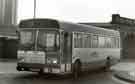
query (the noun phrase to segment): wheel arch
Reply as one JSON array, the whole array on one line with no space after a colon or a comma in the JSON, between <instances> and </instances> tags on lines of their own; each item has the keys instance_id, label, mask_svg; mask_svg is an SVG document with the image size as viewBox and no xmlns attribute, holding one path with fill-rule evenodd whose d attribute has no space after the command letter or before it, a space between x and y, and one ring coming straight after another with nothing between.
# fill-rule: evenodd
<instances>
[{"instance_id":1,"label":"wheel arch","mask_svg":"<svg viewBox=\"0 0 135 84\"><path fill-rule=\"evenodd\" d=\"M72 65L73 64L77 61L79 61L81 64L81 61L79 57L78 57L72 61Z\"/></svg>"}]
</instances>

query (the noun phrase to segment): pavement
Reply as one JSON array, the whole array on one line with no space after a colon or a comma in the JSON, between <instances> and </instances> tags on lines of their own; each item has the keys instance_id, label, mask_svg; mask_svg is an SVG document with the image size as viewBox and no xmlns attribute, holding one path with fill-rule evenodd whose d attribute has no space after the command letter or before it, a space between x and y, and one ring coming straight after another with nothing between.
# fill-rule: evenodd
<instances>
[{"instance_id":1,"label":"pavement","mask_svg":"<svg viewBox=\"0 0 135 84\"><path fill-rule=\"evenodd\" d=\"M135 83L135 60L131 59L126 59L128 60L123 60L119 63L115 65L114 65L109 69L114 72L114 76L120 79L128 82Z\"/></svg>"}]
</instances>

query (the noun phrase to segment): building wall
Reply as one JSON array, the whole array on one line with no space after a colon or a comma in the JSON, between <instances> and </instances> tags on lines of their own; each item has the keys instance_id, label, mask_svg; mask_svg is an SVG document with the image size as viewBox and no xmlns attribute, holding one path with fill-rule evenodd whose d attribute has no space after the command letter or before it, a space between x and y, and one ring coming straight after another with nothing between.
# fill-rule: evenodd
<instances>
[{"instance_id":1,"label":"building wall","mask_svg":"<svg viewBox=\"0 0 135 84\"><path fill-rule=\"evenodd\" d=\"M16 24L17 20L16 15L17 17L17 0L0 0L0 24Z\"/></svg>"},{"instance_id":2,"label":"building wall","mask_svg":"<svg viewBox=\"0 0 135 84\"><path fill-rule=\"evenodd\" d=\"M0 0L0 24L3 24L4 22L4 0Z\"/></svg>"},{"instance_id":3,"label":"building wall","mask_svg":"<svg viewBox=\"0 0 135 84\"><path fill-rule=\"evenodd\" d=\"M16 35L17 25L17 0L0 0L0 58L17 58L17 54L16 56L17 50L17 39L15 39L13 38L18 36ZM11 39L8 39L9 38Z\"/></svg>"},{"instance_id":4,"label":"building wall","mask_svg":"<svg viewBox=\"0 0 135 84\"><path fill-rule=\"evenodd\" d=\"M122 53L121 51L123 59L128 59L126 58L131 59L135 59L135 32L133 31L129 31L125 32L121 32L122 46Z\"/></svg>"},{"instance_id":5,"label":"building wall","mask_svg":"<svg viewBox=\"0 0 135 84\"><path fill-rule=\"evenodd\" d=\"M18 40L14 39L8 39L4 37L1 37L0 40L0 58L17 58L17 52Z\"/></svg>"}]
</instances>

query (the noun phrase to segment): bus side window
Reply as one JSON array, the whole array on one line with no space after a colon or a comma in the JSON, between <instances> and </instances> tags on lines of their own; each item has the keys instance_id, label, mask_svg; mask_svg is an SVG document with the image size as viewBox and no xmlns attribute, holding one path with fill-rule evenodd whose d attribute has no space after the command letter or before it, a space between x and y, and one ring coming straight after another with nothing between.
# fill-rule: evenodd
<instances>
[{"instance_id":1,"label":"bus side window","mask_svg":"<svg viewBox=\"0 0 135 84\"><path fill-rule=\"evenodd\" d=\"M118 40L119 48L121 48L121 40L119 36Z\"/></svg>"},{"instance_id":2,"label":"bus side window","mask_svg":"<svg viewBox=\"0 0 135 84\"><path fill-rule=\"evenodd\" d=\"M115 45L116 43L115 48L118 48L119 46L118 42L118 38L116 36L115 39Z\"/></svg>"},{"instance_id":3,"label":"bus side window","mask_svg":"<svg viewBox=\"0 0 135 84\"><path fill-rule=\"evenodd\" d=\"M92 35L92 48L97 48L98 46L98 35Z\"/></svg>"},{"instance_id":4,"label":"bus side window","mask_svg":"<svg viewBox=\"0 0 135 84\"><path fill-rule=\"evenodd\" d=\"M77 33L74 33L74 48L77 48L78 46L78 42Z\"/></svg>"},{"instance_id":5,"label":"bus side window","mask_svg":"<svg viewBox=\"0 0 135 84\"><path fill-rule=\"evenodd\" d=\"M114 44L113 39L111 36L110 38L111 42L110 40L111 47L109 48L113 48L113 42Z\"/></svg>"},{"instance_id":6,"label":"bus side window","mask_svg":"<svg viewBox=\"0 0 135 84\"><path fill-rule=\"evenodd\" d=\"M118 48L120 48L120 38L119 37L117 38L118 44Z\"/></svg>"},{"instance_id":7,"label":"bus side window","mask_svg":"<svg viewBox=\"0 0 135 84\"><path fill-rule=\"evenodd\" d=\"M82 48L83 46L83 38L81 33L78 33L78 38L77 36L78 42L78 48Z\"/></svg>"},{"instance_id":8,"label":"bus side window","mask_svg":"<svg viewBox=\"0 0 135 84\"><path fill-rule=\"evenodd\" d=\"M59 50L60 46L60 36L61 35L57 34L55 36L55 44L56 48L58 48Z\"/></svg>"},{"instance_id":9,"label":"bus side window","mask_svg":"<svg viewBox=\"0 0 135 84\"><path fill-rule=\"evenodd\" d=\"M91 42L92 44L91 39L91 34L89 34L88 37L88 48L91 48L92 47Z\"/></svg>"},{"instance_id":10,"label":"bus side window","mask_svg":"<svg viewBox=\"0 0 135 84\"><path fill-rule=\"evenodd\" d=\"M109 37L105 37L105 44L106 48L111 48L111 38Z\"/></svg>"},{"instance_id":11,"label":"bus side window","mask_svg":"<svg viewBox=\"0 0 135 84\"><path fill-rule=\"evenodd\" d=\"M83 46L83 37L81 33L74 33L74 48L82 48Z\"/></svg>"},{"instance_id":12,"label":"bus side window","mask_svg":"<svg viewBox=\"0 0 135 84\"><path fill-rule=\"evenodd\" d=\"M101 36L99 36L99 48L105 48L105 37Z\"/></svg>"},{"instance_id":13,"label":"bus side window","mask_svg":"<svg viewBox=\"0 0 135 84\"><path fill-rule=\"evenodd\" d=\"M112 39L111 43L112 41L112 48L118 48L119 46L118 39L119 38L115 37L110 38Z\"/></svg>"},{"instance_id":14,"label":"bus side window","mask_svg":"<svg viewBox=\"0 0 135 84\"><path fill-rule=\"evenodd\" d=\"M89 48L89 35L88 34L84 34L83 37L83 48Z\"/></svg>"}]
</instances>

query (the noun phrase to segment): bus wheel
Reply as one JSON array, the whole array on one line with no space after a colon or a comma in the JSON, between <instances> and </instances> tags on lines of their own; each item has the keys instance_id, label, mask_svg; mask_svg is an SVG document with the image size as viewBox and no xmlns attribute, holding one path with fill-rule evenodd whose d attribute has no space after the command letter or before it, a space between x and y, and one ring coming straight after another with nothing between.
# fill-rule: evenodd
<instances>
[{"instance_id":1,"label":"bus wheel","mask_svg":"<svg viewBox=\"0 0 135 84\"><path fill-rule=\"evenodd\" d=\"M41 75L45 72L44 71L43 69L39 69L41 70L37 73L40 75Z\"/></svg>"},{"instance_id":2,"label":"bus wheel","mask_svg":"<svg viewBox=\"0 0 135 84\"><path fill-rule=\"evenodd\" d=\"M16 68L18 71L22 71L22 68L17 66Z\"/></svg>"},{"instance_id":3,"label":"bus wheel","mask_svg":"<svg viewBox=\"0 0 135 84\"><path fill-rule=\"evenodd\" d=\"M73 77L74 79L78 79L81 71L81 62L80 61L76 61L73 65Z\"/></svg>"},{"instance_id":4,"label":"bus wheel","mask_svg":"<svg viewBox=\"0 0 135 84\"><path fill-rule=\"evenodd\" d=\"M105 71L108 71L111 65L111 59L112 58L108 57L106 59Z\"/></svg>"}]
</instances>

